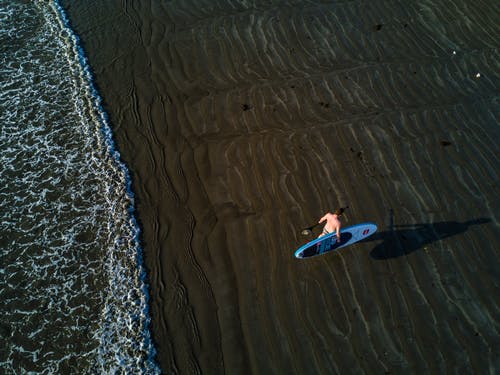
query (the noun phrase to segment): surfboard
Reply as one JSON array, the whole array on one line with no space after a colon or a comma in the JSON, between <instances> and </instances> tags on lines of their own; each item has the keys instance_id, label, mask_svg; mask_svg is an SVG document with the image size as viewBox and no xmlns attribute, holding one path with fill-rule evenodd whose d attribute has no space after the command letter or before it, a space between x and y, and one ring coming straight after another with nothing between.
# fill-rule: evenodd
<instances>
[{"instance_id":1,"label":"surfboard","mask_svg":"<svg viewBox=\"0 0 500 375\"><path fill-rule=\"evenodd\" d=\"M295 252L295 257L300 259L313 257L320 255L351 245L368 237L377 231L377 226L375 223L367 222L343 228L341 228L340 241L337 243L336 233L331 233L313 240L302 246Z\"/></svg>"}]
</instances>

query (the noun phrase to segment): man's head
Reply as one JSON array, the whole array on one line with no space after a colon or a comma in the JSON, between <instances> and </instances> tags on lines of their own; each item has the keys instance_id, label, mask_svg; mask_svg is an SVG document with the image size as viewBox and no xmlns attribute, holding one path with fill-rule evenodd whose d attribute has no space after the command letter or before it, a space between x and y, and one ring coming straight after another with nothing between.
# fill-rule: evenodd
<instances>
[{"instance_id":1,"label":"man's head","mask_svg":"<svg viewBox=\"0 0 500 375\"><path fill-rule=\"evenodd\" d=\"M343 213L347 207L343 208L339 208L336 210L335 210L334 214L340 217L340 215L341 217Z\"/></svg>"}]
</instances>

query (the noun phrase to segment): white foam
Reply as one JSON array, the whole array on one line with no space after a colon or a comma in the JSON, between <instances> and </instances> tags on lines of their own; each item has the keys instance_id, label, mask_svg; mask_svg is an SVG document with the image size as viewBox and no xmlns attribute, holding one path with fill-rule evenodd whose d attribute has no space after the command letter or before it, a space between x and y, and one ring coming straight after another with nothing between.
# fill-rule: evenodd
<instances>
[{"instance_id":1,"label":"white foam","mask_svg":"<svg viewBox=\"0 0 500 375\"><path fill-rule=\"evenodd\" d=\"M112 134L84 56L59 4L42 2L10 4L0 11L0 38L7 39L16 46L0 56L0 76L8 78L0 80L0 120L2 124L0 135L0 241L3 261L1 266L6 282L0 285L0 297L5 302L0 309L10 330L12 339L6 340L7 358L0 357L0 368L6 372L52 371L63 372L77 363L79 372L100 371L106 372L159 373L149 332L149 317L147 313L147 292L136 223L133 214L133 197L127 170L114 146ZM31 368L18 358L29 358Z\"/></svg>"}]
</instances>

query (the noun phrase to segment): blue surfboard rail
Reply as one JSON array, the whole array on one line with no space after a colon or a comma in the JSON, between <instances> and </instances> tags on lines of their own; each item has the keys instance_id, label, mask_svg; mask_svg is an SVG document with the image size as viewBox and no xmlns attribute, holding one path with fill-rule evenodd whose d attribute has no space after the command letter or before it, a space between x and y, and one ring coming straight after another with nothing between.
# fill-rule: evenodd
<instances>
[{"instance_id":1,"label":"blue surfboard rail","mask_svg":"<svg viewBox=\"0 0 500 375\"><path fill-rule=\"evenodd\" d=\"M364 239L370 236L378 230L377 225L372 222L366 222L343 228L341 228L341 238L340 242L336 242L336 233L330 233L324 236L315 239L305 244L295 251L294 255L296 258L303 259L321 255L355 243ZM309 249L312 254L308 255L305 251Z\"/></svg>"}]
</instances>

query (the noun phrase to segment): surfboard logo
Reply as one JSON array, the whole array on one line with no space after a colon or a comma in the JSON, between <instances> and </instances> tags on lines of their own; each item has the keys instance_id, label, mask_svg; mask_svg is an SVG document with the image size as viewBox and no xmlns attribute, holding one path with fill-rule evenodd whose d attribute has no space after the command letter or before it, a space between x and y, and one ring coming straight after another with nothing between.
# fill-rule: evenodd
<instances>
[{"instance_id":1,"label":"surfboard logo","mask_svg":"<svg viewBox=\"0 0 500 375\"><path fill-rule=\"evenodd\" d=\"M370 231L369 229L365 229L362 233L363 235L367 235Z\"/></svg>"}]
</instances>

